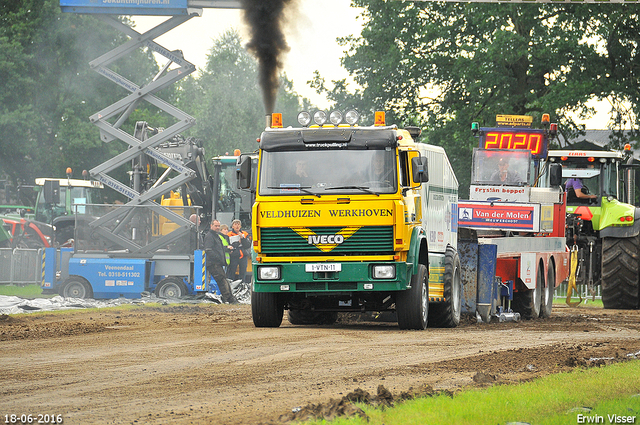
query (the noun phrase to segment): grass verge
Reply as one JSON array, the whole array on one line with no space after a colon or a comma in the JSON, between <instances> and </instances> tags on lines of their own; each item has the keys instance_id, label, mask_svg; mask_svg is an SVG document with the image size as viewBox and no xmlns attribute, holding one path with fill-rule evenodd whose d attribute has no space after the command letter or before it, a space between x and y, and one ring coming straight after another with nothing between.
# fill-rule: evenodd
<instances>
[{"instance_id":1,"label":"grass verge","mask_svg":"<svg viewBox=\"0 0 640 425\"><path fill-rule=\"evenodd\" d=\"M463 391L452 396L444 394L411 400L387 409L381 409L366 405L360 405L367 417L342 417L330 422L333 425L377 424L394 425L428 424L432 425L471 424L475 425L490 424L530 424L553 425L585 423L640 423L640 368L640 361L634 360L598 368L578 369L572 372L552 375L534 381L516 385L496 386L484 389L474 389ZM322 420L304 423L309 424L330 423Z\"/></svg>"},{"instance_id":2,"label":"grass verge","mask_svg":"<svg viewBox=\"0 0 640 425\"><path fill-rule=\"evenodd\" d=\"M56 295L42 295L42 289L39 285L33 284L22 286L9 284L7 285L0 285L0 295L15 296L27 299L42 298L50 298Z\"/></svg>"}]
</instances>

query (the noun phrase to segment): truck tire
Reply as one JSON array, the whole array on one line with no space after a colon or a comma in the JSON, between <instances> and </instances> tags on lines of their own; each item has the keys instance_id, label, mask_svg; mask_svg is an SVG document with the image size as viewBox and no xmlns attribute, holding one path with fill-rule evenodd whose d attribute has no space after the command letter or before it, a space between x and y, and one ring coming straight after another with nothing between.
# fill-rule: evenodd
<instances>
[{"instance_id":1,"label":"truck tire","mask_svg":"<svg viewBox=\"0 0 640 425\"><path fill-rule=\"evenodd\" d=\"M630 238L604 238L602 242L602 279L601 283L602 297L604 308L611 309L635 309L639 307L640 242L640 234Z\"/></svg>"},{"instance_id":2,"label":"truck tire","mask_svg":"<svg viewBox=\"0 0 640 425\"><path fill-rule=\"evenodd\" d=\"M398 322L400 329L413 329L422 330L426 329L428 321L428 309L429 305L428 298L428 271L425 265L419 263L417 273L412 276L410 289L396 292L396 299L395 299Z\"/></svg>"},{"instance_id":3,"label":"truck tire","mask_svg":"<svg viewBox=\"0 0 640 425\"><path fill-rule=\"evenodd\" d=\"M182 278L178 277L171 276L161 280L156 287L155 292L156 296L160 298L180 298L187 295L188 291L186 286Z\"/></svg>"},{"instance_id":4,"label":"truck tire","mask_svg":"<svg viewBox=\"0 0 640 425\"><path fill-rule=\"evenodd\" d=\"M540 318L547 318L551 316L555 287L555 265L551 261L548 266L548 270L546 280L546 286L543 291L542 296L540 314Z\"/></svg>"},{"instance_id":5,"label":"truck tire","mask_svg":"<svg viewBox=\"0 0 640 425\"><path fill-rule=\"evenodd\" d=\"M64 283L60 289L60 295L65 298L79 298L84 299L89 298L93 298L93 291L91 286L89 282L85 279L79 276L70 276Z\"/></svg>"},{"instance_id":6,"label":"truck tire","mask_svg":"<svg viewBox=\"0 0 640 425\"><path fill-rule=\"evenodd\" d=\"M337 321L338 313L336 312L316 312L309 310L288 310L288 321L294 325L329 325L333 324Z\"/></svg>"},{"instance_id":7,"label":"truck tire","mask_svg":"<svg viewBox=\"0 0 640 425\"><path fill-rule=\"evenodd\" d=\"M536 285L534 290L526 290L514 292L512 306L514 311L520 313L521 317L528 320L531 319L538 318L540 315L542 299L542 292L544 288L544 269L540 263L536 275Z\"/></svg>"},{"instance_id":8,"label":"truck tire","mask_svg":"<svg viewBox=\"0 0 640 425\"><path fill-rule=\"evenodd\" d=\"M452 328L457 327L460 321L461 311L462 287L462 282L460 272L461 267L458 252L452 247L448 246L445 255L444 288L443 294L446 302L430 304L428 322L430 327Z\"/></svg>"},{"instance_id":9,"label":"truck tire","mask_svg":"<svg viewBox=\"0 0 640 425\"><path fill-rule=\"evenodd\" d=\"M284 311L284 307L279 299L279 294L262 292L252 292L251 297L251 305L253 322L256 327L279 327L282 322Z\"/></svg>"}]
</instances>

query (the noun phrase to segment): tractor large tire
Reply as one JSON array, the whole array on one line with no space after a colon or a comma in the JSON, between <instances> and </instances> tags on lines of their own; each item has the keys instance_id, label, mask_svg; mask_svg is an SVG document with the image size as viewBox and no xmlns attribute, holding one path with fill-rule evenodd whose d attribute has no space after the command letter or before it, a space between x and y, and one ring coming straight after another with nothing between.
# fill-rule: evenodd
<instances>
[{"instance_id":1,"label":"tractor large tire","mask_svg":"<svg viewBox=\"0 0 640 425\"><path fill-rule=\"evenodd\" d=\"M640 234L630 238L604 238L602 242L602 269L601 273L602 279L601 284L603 307L609 309L635 309L639 307L639 286L640 264Z\"/></svg>"},{"instance_id":2,"label":"tractor large tire","mask_svg":"<svg viewBox=\"0 0 640 425\"><path fill-rule=\"evenodd\" d=\"M252 316L255 327L279 327L282 322L284 311L284 307L279 298L279 294L275 293L259 292L252 292L251 297Z\"/></svg>"},{"instance_id":3,"label":"tractor large tire","mask_svg":"<svg viewBox=\"0 0 640 425\"><path fill-rule=\"evenodd\" d=\"M406 290L397 292L395 301L398 320L399 329L413 329L422 330L426 329L428 321L428 309L429 305L428 298L428 268L424 265L419 263L417 273L412 277L411 284L411 288Z\"/></svg>"},{"instance_id":4,"label":"tractor large tire","mask_svg":"<svg viewBox=\"0 0 640 425\"><path fill-rule=\"evenodd\" d=\"M309 310L289 310L288 317L289 322L294 325L329 325L334 324L337 320L338 316L337 312L317 312Z\"/></svg>"},{"instance_id":5,"label":"tractor large tire","mask_svg":"<svg viewBox=\"0 0 640 425\"><path fill-rule=\"evenodd\" d=\"M438 303L431 303L429 307L428 318L429 327L453 328L457 327L460 321L461 313L462 285L460 259L457 251L452 247L448 246L445 255L444 286L443 294L446 301Z\"/></svg>"},{"instance_id":6,"label":"tractor large tire","mask_svg":"<svg viewBox=\"0 0 640 425\"><path fill-rule=\"evenodd\" d=\"M536 284L535 289L519 291L514 293L513 298L512 307L514 311L520 313L521 317L528 320L540 317L542 300L542 293L544 289L544 268L540 263L536 275Z\"/></svg>"}]
</instances>

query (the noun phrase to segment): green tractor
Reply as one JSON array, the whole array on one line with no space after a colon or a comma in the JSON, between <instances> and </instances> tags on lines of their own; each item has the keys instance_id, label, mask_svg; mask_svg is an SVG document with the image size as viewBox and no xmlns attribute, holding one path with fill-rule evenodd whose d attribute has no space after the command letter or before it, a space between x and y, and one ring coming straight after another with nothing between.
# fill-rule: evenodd
<instances>
[{"instance_id":1,"label":"green tractor","mask_svg":"<svg viewBox=\"0 0 640 425\"><path fill-rule=\"evenodd\" d=\"M563 167L563 183L572 178L581 188L567 192L567 245L578 252L578 262L575 275L576 284L586 284L593 294L595 285L600 285L603 304L606 309L640 309L639 293L640 275L640 208L633 206L635 198L634 173L630 151L583 151L557 150L549 151L548 160L553 163L560 163Z\"/></svg>"}]
</instances>

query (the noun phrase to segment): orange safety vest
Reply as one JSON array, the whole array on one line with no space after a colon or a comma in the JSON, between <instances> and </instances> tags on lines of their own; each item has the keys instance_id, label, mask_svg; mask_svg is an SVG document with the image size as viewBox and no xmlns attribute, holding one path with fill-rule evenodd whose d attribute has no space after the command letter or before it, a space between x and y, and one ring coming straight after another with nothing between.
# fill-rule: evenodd
<instances>
[{"instance_id":1,"label":"orange safety vest","mask_svg":"<svg viewBox=\"0 0 640 425\"><path fill-rule=\"evenodd\" d=\"M240 235L231 230L228 233L228 237ZM239 248L240 252L240 258L243 258L244 256L244 252L242 248L242 247L241 243ZM249 234L245 231L241 231L245 238L248 238Z\"/></svg>"}]
</instances>

